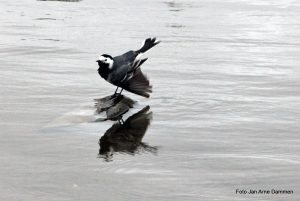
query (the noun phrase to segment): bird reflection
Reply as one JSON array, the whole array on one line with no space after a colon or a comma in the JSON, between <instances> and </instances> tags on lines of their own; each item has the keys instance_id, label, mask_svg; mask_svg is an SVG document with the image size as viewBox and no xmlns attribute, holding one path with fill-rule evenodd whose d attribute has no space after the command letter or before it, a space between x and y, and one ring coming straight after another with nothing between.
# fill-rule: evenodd
<instances>
[{"instance_id":1,"label":"bird reflection","mask_svg":"<svg viewBox=\"0 0 300 201\"><path fill-rule=\"evenodd\" d=\"M106 131L104 135L100 138L99 143L100 148L99 151L99 156L107 161L111 161L113 156L114 152L121 152L131 154L133 155L137 153L143 152L147 152L156 153L157 148L148 145L142 142L142 140L150 123L152 119L152 113L149 106L147 106L141 110L128 118L124 123L124 121L120 121L116 123L110 128Z\"/></svg>"}]
</instances>

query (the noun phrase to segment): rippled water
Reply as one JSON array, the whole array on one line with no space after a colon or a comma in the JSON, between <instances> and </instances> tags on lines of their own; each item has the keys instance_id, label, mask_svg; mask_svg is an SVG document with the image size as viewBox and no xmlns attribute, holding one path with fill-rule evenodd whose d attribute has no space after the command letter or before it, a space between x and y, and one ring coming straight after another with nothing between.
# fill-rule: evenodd
<instances>
[{"instance_id":1,"label":"rippled water","mask_svg":"<svg viewBox=\"0 0 300 201\"><path fill-rule=\"evenodd\" d=\"M76 2L42 1L27 0L19 1L0 0L0 35L0 108L1 125L0 148L0 199L12 201L27 200L67 201L80 200L226 200L299 200L300 152L299 142L300 98L300 69L300 2L290 0L219 0L145 1L112 1L86 0ZM98 157L99 148L98 140L112 125L111 121L92 123L96 118L93 99L111 94L116 89L98 76L95 60L100 53L120 54L130 49L137 49L144 39L150 36L157 36L163 42L147 53L148 60L143 67L154 87L154 93L148 99L124 93L138 101L137 109L149 105L153 114L153 120L142 142L157 148L157 153L145 152L134 154L116 153L110 163ZM293 195L236 195L236 189L271 189L294 190Z\"/></svg>"}]
</instances>

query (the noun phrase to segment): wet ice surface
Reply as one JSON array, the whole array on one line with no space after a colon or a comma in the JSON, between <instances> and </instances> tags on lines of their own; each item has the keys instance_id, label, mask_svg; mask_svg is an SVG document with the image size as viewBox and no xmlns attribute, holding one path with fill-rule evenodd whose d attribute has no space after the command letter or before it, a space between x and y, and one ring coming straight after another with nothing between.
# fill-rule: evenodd
<instances>
[{"instance_id":1,"label":"wet ice surface","mask_svg":"<svg viewBox=\"0 0 300 201\"><path fill-rule=\"evenodd\" d=\"M1 91L0 102L1 131L0 142L0 200L65 200L231 200L299 200L299 169L300 164L299 131L300 103L299 99L300 5L297 1L268 1L254 0L210 1L206 0L176 1L109 1L87 0L78 2L34 1L1 1L0 32L0 87ZM157 154L143 153L134 155L118 153L114 155L113 161L106 162L98 158L98 139L112 126L112 122L90 123L96 119L93 99L110 95L116 89L99 77L95 61L99 53L120 54L132 48L138 48L144 39L154 35L163 42L147 53L148 60L142 67L155 87L150 99L124 93L137 101L139 109L149 104L154 117L143 139L148 144L158 147ZM294 195L235 195L236 189L294 189Z\"/></svg>"}]
</instances>

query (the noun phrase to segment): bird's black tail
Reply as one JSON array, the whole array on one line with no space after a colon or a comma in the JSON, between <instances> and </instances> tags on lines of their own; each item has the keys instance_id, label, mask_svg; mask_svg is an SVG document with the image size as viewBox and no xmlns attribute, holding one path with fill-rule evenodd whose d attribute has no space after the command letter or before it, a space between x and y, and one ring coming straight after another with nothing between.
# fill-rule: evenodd
<instances>
[{"instance_id":1,"label":"bird's black tail","mask_svg":"<svg viewBox=\"0 0 300 201\"><path fill-rule=\"evenodd\" d=\"M156 41L156 40L155 36L154 38L147 38L144 42L143 46L136 52L141 53L143 53L147 51L159 43L160 43L160 41Z\"/></svg>"}]
</instances>

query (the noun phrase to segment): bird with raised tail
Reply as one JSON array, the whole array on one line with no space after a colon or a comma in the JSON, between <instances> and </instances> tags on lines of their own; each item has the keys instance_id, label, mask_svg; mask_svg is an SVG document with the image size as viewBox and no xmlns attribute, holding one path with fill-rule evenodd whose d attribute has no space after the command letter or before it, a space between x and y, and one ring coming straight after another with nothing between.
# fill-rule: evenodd
<instances>
[{"instance_id":1,"label":"bird with raised tail","mask_svg":"<svg viewBox=\"0 0 300 201\"><path fill-rule=\"evenodd\" d=\"M133 93L144 97L149 98L150 94L148 94L152 92L152 87L148 79L145 75L141 70L141 65L149 58L140 59L141 55L159 43L161 42L155 39L157 38L147 38L140 49L135 51L131 50L119 56L113 57L107 54L100 55L97 61L99 67L98 72L101 77L113 85L117 86L114 95L121 95L123 89ZM117 94L119 86L122 90Z\"/></svg>"}]
</instances>

